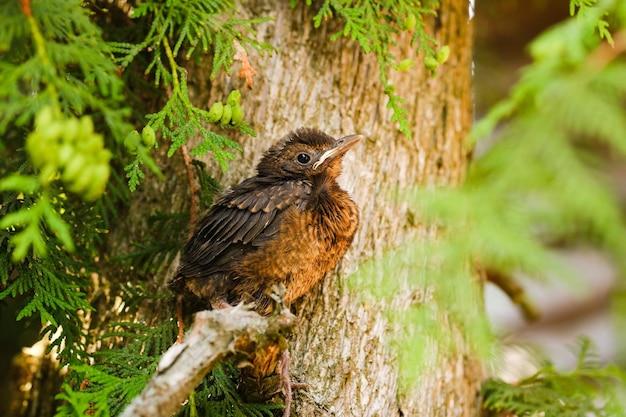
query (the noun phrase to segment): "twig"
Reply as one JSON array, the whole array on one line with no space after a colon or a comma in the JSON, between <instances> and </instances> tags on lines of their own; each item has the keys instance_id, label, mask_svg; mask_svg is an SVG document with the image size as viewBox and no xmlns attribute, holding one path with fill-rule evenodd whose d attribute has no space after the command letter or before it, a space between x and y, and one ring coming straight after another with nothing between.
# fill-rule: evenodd
<instances>
[{"instance_id":1,"label":"twig","mask_svg":"<svg viewBox=\"0 0 626 417\"><path fill-rule=\"evenodd\" d=\"M196 314L192 329L183 342L172 346L161 358L156 372L141 394L129 404L120 417L167 417L179 409L185 400L207 373L221 360L235 352L235 346L246 346L253 350L257 341L261 343L271 332L289 329L295 325L295 317L285 309L278 315L267 318L241 307L236 307L223 310L202 311ZM236 343L242 339L253 343Z\"/></svg>"},{"instance_id":2,"label":"twig","mask_svg":"<svg viewBox=\"0 0 626 417\"><path fill-rule=\"evenodd\" d=\"M199 204L198 189L194 181L194 177L192 167L192 160L186 143L180 147L186 169L191 198L190 215L190 225L188 233L190 239L193 235ZM172 72L172 91L168 91L168 96L170 99L172 95L178 95L182 97L181 88L178 73L181 69L177 63L167 37L163 37L163 44Z\"/></svg>"},{"instance_id":3,"label":"twig","mask_svg":"<svg viewBox=\"0 0 626 417\"><path fill-rule=\"evenodd\" d=\"M166 54L172 70L172 80L174 93L179 94L180 92L180 83L178 77L178 73L179 67L176 61L169 43L167 36L163 37L163 44Z\"/></svg>"},{"instance_id":4,"label":"twig","mask_svg":"<svg viewBox=\"0 0 626 417\"><path fill-rule=\"evenodd\" d=\"M540 314L536 307L527 297L526 293L521 285L516 280L513 276L501 272L494 269L487 269L485 272L487 280L501 289L510 299L514 304L518 305L525 319L530 322L538 321Z\"/></svg>"},{"instance_id":5,"label":"twig","mask_svg":"<svg viewBox=\"0 0 626 417\"><path fill-rule=\"evenodd\" d=\"M190 238L193 236L199 204L198 189L195 183L192 165L192 160L190 155L186 144L183 144L180 149L182 153L187 175L187 179L189 186L190 196L190 216L188 236Z\"/></svg>"},{"instance_id":6,"label":"twig","mask_svg":"<svg viewBox=\"0 0 626 417\"><path fill-rule=\"evenodd\" d=\"M613 41L613 46L608 42L604 42L589 55L587 59L591 67L598 70L602 69L607 65L612 62L620 56L626 51L626 30L622 30L612 35Z\"/></svg>"}]
</instances>

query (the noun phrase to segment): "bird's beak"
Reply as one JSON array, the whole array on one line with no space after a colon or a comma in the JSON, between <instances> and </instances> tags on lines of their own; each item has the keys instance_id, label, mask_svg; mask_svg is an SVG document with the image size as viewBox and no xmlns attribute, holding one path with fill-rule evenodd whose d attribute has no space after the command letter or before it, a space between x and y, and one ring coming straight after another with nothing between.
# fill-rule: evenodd
<instances>
[{"instance_id":1,"label":"bird's beak","mask_svg":"<svg viewBox=\"0 0 626 417\"><path fill-rule=\"evenodd\" d=\"M337 140L333 146L333 147L323 153L317 161L313 164L312 168L315 170L319 168L325 161L334 159L344 154L364 137L357 134L343 137Z\"/></svg>"}]
</instances>

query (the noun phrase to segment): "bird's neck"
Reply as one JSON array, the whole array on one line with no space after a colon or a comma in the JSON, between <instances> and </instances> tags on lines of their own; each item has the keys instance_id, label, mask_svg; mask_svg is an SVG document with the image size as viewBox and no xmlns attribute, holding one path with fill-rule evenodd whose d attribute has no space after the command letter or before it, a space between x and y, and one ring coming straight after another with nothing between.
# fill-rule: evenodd
<instances>
[{"instance_id":1,"label":"bird's neck","mask_svg":"<svg viewBox=\"0 0 626 417\"><path fill-rule=\"evenodd\" d=\"M337 182L335 177L327 175L319 175L312 178L312 190L313 194L323 194L328 192L332 192L337 190L341 190Z\"/></svg>"},{"instance_id":2,"label":"bird's neck","mask_svg":"<svg viewBox=\"0 0 626 417\"><path fill-rule=\"evenodd\" d=\"M334 177L322 177L318 179L313 179L311 197L308 204L308 209L321 210L330 213L337 212L349 206L354 204L346 191L342 189Z\"/></svg>"},{"instance_id":3,"label":"bird's neck","mask_svg":"<svg viewBox=\"0 0 626 417\"><path fill-rule=\"evenodd\" d=\"M314 215L314 224L320 236L330 247L340 241L351 241L356 229L358 222L358 208L347 192L341 188L334 177L329 176L318 181L312 188L311 198L308 203L307 209L312 211Z\"/></svg>"}]
</instances>

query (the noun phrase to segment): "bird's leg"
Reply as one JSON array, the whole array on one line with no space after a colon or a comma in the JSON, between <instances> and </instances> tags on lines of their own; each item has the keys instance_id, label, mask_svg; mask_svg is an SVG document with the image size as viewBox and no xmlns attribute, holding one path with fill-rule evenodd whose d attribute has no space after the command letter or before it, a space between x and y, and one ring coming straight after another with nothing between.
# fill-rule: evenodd
<instances>
[{"instance_id":1,"label":"bird's leg","mask_svg":"<svg viewBox=\"0 0 626 417\"><path fill-rule=\"evenodd\" d=\"M220 310L234 307L230 304L224 299L223 298L219 298L219 299L211 301L211 308L214 310Z\"/></svg>"},{"instance_id":2,"label":"bird's leg","mask_svg":"<svg viewBox=\"0 0 626 417\"><path fill-rule=\"evenodd\" d=\"M184 331L183 308L183 295L179 294L176 299L176 319L178 331L176 342L178 344L182 343L184 336Z\"/></svg>"},{"instance_id":3,"label":"bird's leg","mask_svg":"<svg viewBox=\"0 0 626 417\"><path fill-rule=\"evenodd\" d=\"M292 389L307 389L307 383L292 383L290 375L290 354L288 348L282 353L279 365L280 388L285 397L285 409L282 417L289 417L292 401Z\"/></svg>"}]
</instances>

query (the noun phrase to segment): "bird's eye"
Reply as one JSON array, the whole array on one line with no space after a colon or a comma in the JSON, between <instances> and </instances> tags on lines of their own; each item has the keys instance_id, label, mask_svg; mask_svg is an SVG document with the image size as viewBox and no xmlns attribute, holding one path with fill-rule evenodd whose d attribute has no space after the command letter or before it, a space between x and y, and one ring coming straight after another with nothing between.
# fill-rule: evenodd
<instances>
[{"instance_id":1,"label":"bird's eye","mask_svg":"<svg viewBox=\"0 0 626 417\"><path fill-rule=\"evenodd\" d=\"M297 155L297 161L301 164L307 164L310 160L311 159L309 155L305 153L301 153Z\"/></svg>"}]
</instances>

